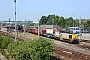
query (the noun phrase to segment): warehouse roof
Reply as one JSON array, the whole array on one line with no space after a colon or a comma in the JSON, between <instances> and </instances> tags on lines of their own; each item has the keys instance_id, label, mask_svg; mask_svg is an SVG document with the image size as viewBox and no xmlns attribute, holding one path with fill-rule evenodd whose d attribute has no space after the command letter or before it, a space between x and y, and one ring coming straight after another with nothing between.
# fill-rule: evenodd
<instances>
[{"instance_id":1,"label":"warehouse roof","mask_svg":"<svg viewBox=\"0 0 90 60\"><path fill-rule=\"evenodd\" d=\"M52 29L50 28L55 28L59 30L63 30L63 28L58 25L41 25L40 28L47 28Z\"/></svg>"}]
</instances>

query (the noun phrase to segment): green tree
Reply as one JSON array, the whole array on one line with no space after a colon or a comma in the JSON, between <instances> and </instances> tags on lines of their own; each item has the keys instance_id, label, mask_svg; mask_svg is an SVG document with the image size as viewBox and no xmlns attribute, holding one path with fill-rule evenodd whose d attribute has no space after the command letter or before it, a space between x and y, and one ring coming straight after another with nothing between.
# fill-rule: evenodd
<instances>
[{"instance_id":1,"label":"green tree","mask_svg":"<svg viewBox=\"0 0 90 60\"><path fill-rule=\"evenodd\" d=\"M58 25L59 23L59 16L57 14L54 19L54 25Z\"/></svg>"},{"instance_id":2,"label":"green tree","mask_svg":"<svg viewBox=\"0 0 90 60\"><path fill-rule=\"evenodd\" d=\"M48 20L46 16L42 16L40 20L40 22L41 26L42 24L46 24Z\"/></svg>"},{"instance_id":3,"label":"green tree","mask_svg":"<svg viewBox=\"0 0 90 60\"><path fill-rule=\"evenodd\" d=\"M87 20L87 28L90 28L90 20Z\"/></svg>"},{"instance_id":4,"label":"green tree","mask_svg":"<svg viewBox=\"0 0 90 60\"><path fill-rule=\"evenodd\" d=\"M74 20L74 25L75 27L79 27L79 19L75 19L77 20Z\"/></svg>"},{"instance_id":5,"label":"green tree","mask_svg":"<svg viewBox=\"0 0 90 60\"><path fill-rule=\"evenodd\" d=\"M48 15L47 19L47 23L45 24L52 25L54 22L55 15Z\"/></svg>"}]
</instances>

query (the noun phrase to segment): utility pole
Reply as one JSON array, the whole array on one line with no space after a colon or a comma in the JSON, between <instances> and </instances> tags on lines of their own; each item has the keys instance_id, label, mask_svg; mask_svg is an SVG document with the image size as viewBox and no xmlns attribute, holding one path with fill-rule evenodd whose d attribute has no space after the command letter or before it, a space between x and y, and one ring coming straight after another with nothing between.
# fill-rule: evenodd
<instances>
[{"instance_id":1,"label":"utility pole","mask_svg":"<svg viewBox=\"0 0 90 60\"><path fill-rule=\"evenodd\" d=\"M27 21L25 19L24 28L24 42L26 39L26 23Z\"/></svg>"},{"instance_id":2,"label":"utility pole","mask_svg":"<svg viewBox=\"0 0 90 60\"><path fill-rule=\"evenodd\" d=\"M15 42L17 37L16 26L16 0L14 0L15 4Z\"/></svg>"},{"instance_id":3,"label":"utility pole","mask_svg":"<svg viewBox=\"0 0 90 60\"><path fill-rule=\"evenodd\" d=\"M2 20L1 22L1 31L2 29Z\"/></svg>"},{"instance_id":4,"label":"utility pole","mask_svg":"<svg viewBox=\"0 0 90 60\"><path fill-rule=\"evenodd\" d=\"M74 13L73 15L73 35L74 33Z\"/></svg>"},{"instance_id":5,"label":"utility pole","mask_svg":"<svg viewBox=\"0 0 90 60\"><path fill-rule=\"evenodd\" d=\"M79 22L80 34L80 42L81 40L81 16Z\"/></svg>"},{"instance_id":6,"label":"utility pole","mask_svg":"<svg viewBox=\"0 0 90 60\"><path fill-rule=\"evenodd\" d=\"M39 20L38 18L38 20L38 39L40 36L40 28L39 23L40 25Z\"/></svg>"},{"instance_id":7,"label":"utility pole","mask_svg":"<svg viewBox=\"0 0 90 60\"><path fill-rule=\"evenodd\" d=\"M9 20L9 34L10 32L10 18Z\"/></svg>"},{"instance_id":8,"label":"utility pole","mask_svg":"<svg viewBox=\"0 0 90 60\"><path fill-rule=\"evenodd\" d=\"M53 32L54 34L54 13L53 15L52 22L52 26Z\"/></svg>"},{"instance_id":9,"label":"utility pole","mask_svg":"<svg viewBox=\"0 0 90 60\"><path fill-rule=\"evenodd\" d=\"M53 13L52 20L52 25L53 35L54 33L54 15Z\"/></svg>"},{"instance_id":10,"label":"utility pole","mask_svg":"<svg viewBox=\"0 0 90 60\"><path fill-rule=\"evenodd\" d=\"M84 24L83 26L83 34L84 32Z\"/></svg>"}]
</instances>

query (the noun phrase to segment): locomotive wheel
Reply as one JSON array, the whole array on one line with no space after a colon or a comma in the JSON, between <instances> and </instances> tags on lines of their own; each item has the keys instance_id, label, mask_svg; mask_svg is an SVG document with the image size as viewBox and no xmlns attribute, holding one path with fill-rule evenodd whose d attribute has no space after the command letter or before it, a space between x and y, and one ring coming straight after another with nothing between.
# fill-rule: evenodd
<instances>
[{"instance_id":1,"label":"locomotive wheel","mask_svg":"<svg viewBox=\"0 0 90 60\"><path fill-rule=\"evenodd\" d=\"M75 39L69 42L72 44L79 44L79 40Z\"/></svg>"}]
</instances>

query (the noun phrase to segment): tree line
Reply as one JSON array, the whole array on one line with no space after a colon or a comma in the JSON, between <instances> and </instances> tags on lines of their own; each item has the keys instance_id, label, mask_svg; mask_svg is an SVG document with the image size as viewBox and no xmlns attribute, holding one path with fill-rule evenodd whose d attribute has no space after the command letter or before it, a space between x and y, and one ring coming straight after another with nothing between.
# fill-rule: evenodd
<instances>
[{"instance_id":1,"label":"tree line","mask_svg":"<svg viewBox=\"0 0 90 60\"><path fill-rule=\"evenodd\" d=\"M74 27L79 27L79 26L83 28L90 28L90 19L81 19L81 26L80 23L80 19L76 18L78 19L73 19L72 17L66 18L62 17L64 16L53 15L49 15L47 16L42 16L40 20L40 24L43 25L47 24L48 25L53 25L51 24L56 25L58 25L64 28L73 27L73 21L74 23Z\"/></svg>"}]
</instances>

